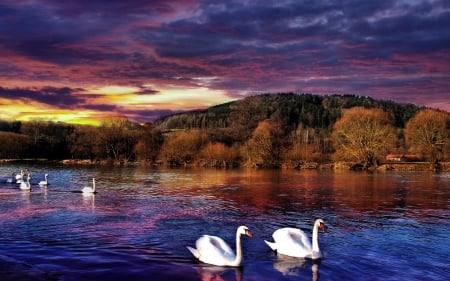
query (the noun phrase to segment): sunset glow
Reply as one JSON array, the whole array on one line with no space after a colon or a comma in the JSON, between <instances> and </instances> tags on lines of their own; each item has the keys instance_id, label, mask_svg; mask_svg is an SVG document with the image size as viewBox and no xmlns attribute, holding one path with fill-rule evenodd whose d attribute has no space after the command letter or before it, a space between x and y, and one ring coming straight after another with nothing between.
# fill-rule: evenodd
<instances>
[{"instance_id":1,"label":"sunset glow","mask_svg":"<svg viewBox=\"0 0 450 281\"><path fill-rule=\"evenodd\" d=\"M89 1L89 5L82 1L67 3L63 1L7 1L0 5L0 74L0 120L47 120L74 123L99 124L103 118L113 115L124 116L135 122L151 122L162 116L182 111L204 108L261 93L290 92L320 94L351 94L404 103L411 103L450 111L450 33L450 8L445 1L420 0L408 1L376 1L318 2L306 3L294 1L228 1L221 3L195 0L191 1Z\"/></svg>"}]
</instances>

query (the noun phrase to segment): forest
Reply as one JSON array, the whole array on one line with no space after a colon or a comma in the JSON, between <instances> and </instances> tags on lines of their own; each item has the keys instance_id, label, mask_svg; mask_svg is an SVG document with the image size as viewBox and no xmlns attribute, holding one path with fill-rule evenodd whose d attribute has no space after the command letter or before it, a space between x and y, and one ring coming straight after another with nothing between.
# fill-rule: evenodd
<instances>
[{"instance_id":1,"label":"forest","mask_svg":"<svg viewBox=\"0 0 450 281\"><path fill-rule=\"evenodd\" d=\"M174 166L191 165L210 167L264 167L269 168L290 167L294 168L313 167L318 163L350 162L367 169L385 162L387 154L437 164L450 160L450 114L445 111L353 95L335 95L323 96L308 94L279 93L258 95L204 109L185 112L163 117L152 123L139 124L119 115L105 118L100 126L78 125L37 120L26 122L6 120L0 121L0 159L6 159L87 160L91 163L139 163Z\"/></svg>"}]
</instances>

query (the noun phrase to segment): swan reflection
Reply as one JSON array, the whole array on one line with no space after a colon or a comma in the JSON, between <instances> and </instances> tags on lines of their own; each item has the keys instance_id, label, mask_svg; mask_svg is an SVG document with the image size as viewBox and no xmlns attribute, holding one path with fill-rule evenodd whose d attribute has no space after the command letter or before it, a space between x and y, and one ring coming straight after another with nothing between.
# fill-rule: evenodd
<instances>
[{"instance_id":1,"label":"swan reflection","mask_svg":"<svg viewBox=\"0 0 450 281\"><path fill-rule=\"evenodd\" d=\"M83 194L82 199L83 197L83 205L86 207L91 207L89 208L94 209L95 207L95 194L91 193L92 194Z\"/></svg>"},{"instance_id":2,"label":"swan reflection","mask_svg":"<svg viewBox=\"0 0 450 281\"><path fill-rule=\"evenodd\" d=\"M206 265L200 265L196 268L202 281L217 281L234 280L230 278L235 277L235 280L242 281L243 273L243 267L225 267Z\"/></svg>"},{"instance_id":3,"label":"swan reflection","mask_svg":"<svg viewBox=\"0 0 450 281\"><path fill-rule=\"evenodd\" d=\"M274 268L281 273L286 276L299 276L305 273L305 269L307 269L312 262L311 270L312 276L313 281L319 281L319 270L320 260L299 259L294 257L284 256L279 255L274 263Z\"/></svg>"}]
</instances>

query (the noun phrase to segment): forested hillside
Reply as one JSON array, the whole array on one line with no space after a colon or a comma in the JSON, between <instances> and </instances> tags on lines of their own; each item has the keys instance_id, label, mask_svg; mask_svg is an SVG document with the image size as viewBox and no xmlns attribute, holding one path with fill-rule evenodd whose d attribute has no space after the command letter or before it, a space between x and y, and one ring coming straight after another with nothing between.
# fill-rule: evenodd
<instances>
[{"instance_id":1,"label":"forested hillside","mask_svg":"<svg viewBox=\"0 0 450 281\"><path fill-rule=\"evenodd\" d=\"M136 161L164 165L194 165L220 167L248 166L255 167L314 167L314 163L334 163L342 161L358 163L364 168L375 166L386 160L386 154L397 155L391 159L415 159L437 163L450 160L450 113L409 104L401 104L352 95L338 95L322 96L307 94L282 93L278 94L262 94L200 110L195 110L164 117L152 123L139 124L122 117L106 118L100 127L36 121L31 122L7 121L0 122L0 158L88 159L93 162L103 161L121 163Z\"/></svg>"},{"instance_id":2,"label":"forested hillside","mask_svg":"<svg viewBox=\"0 0 450 281\"><path fill-rule=\"evenodd\" d=\"M393 116L396 127L402 128L405 124L420 108L412 104L400 104L390 101L383 101L375 100L369 97L363 97L352 95L341 95L321 96L309 94L279 93L281 94L264 94L250 97L240 100L211 107L207 109L186 112L164 117L156 121L155 125L163 131L178 129L196 129L238 128L243 127L250 130L254 129L260 121L271 119L291 128L296 128L300 123L307 127L316 128L327 128L341 117L343 110L359 106L367 108L381 108Z\"/></svg>"}]
</instances>

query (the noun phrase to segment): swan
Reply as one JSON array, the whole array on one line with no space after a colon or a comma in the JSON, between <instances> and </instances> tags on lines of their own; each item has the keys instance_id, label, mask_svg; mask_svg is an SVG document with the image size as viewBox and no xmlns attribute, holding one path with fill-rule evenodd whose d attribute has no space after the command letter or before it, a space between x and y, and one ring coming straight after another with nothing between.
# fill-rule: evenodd
<instances>
[{"instance_id":1,"label":"swan","mask_svg":"<svg viewBox=\"0 0 450 281\"><path fill-rule=\"evenodd\" d=\"M45 180L39 182L39 186L42 186L47 187L49 185L48 180L48 175L46 172L45 176L44 174Z\"/></svg>"},{"instance_id":2,"label":"swan","mask_svg":"<svg viewBox=\"0 0 450 281\"><path fill-rule=\"evenodd\" d=\"M28 173L27 179L26 181L22 181L20 184L20 189L23 190L27 190L31 191L31 186L30 181L31 177Z\"/></svg>"},{"instance_id":3,"label":"swan","mask_svg":"<svg viewBox=\"0 0 450 281\"><path fill-rule=\"evenodd\" d=\"M201 261L205 263L214 265L219 266L227 266L238 267L242 265L243 258L242 253L241 239L241 235L245 235L252 238L252 234L249 229L245 226L238 226L236 233L236 255L226 242L224 242L221 238L216 236L204 235L196 241L196 249L188 246L188 250L192 253L194 257Z\"/></svg>"},{"instance_id":4,"label":"swan","mask_svg":"<svg viewBox=\"0 0 450 281\"><path fill-rule=\"evenodd\" d=\"M16 174L15 177L16 181L23 180L24 174L24 172L25 171L21 170L20 174Z\"/></svg>"},{"instance_id":5,"label":"swan","mask_svg":"<svg viewBox=\"0 0 450 281\"><path fill-rule=\"evenodd\" d=\"M312 242L312 246L306 234L302 230L295 228L282 228L275 231L272 236L275 242L270 242L265 240L265 243L274 251L280 254L295 257L316 259L320 259L322 256L319 246L318 239L318 230L326 231L326 227L322 219L316 219L313 227Z\"/></svg>"},{"instance_id":6,"label":"swan","mask_svg":"<svg viewBox=\"0 0 450 281\"><path fill-rule=\"evenodd\" d=\"M21 170L20 174L16 174L15 177L16 183L18 184L22 184L20 183L24 182L24 177L25 175L24 170Z\"/></svg>"},{"instance_id":7,"label":"swan","mask_svg":"<svg viewBox=\"0 0 450 281\"><path fill-rule=\"evenodd\" d=\"M92 181L92 187L88 186L87 186L82 189L82 193L85 194L92 194L96 193L95 188L95 178L93 178Z\"/></svg>"}]
</instances>

